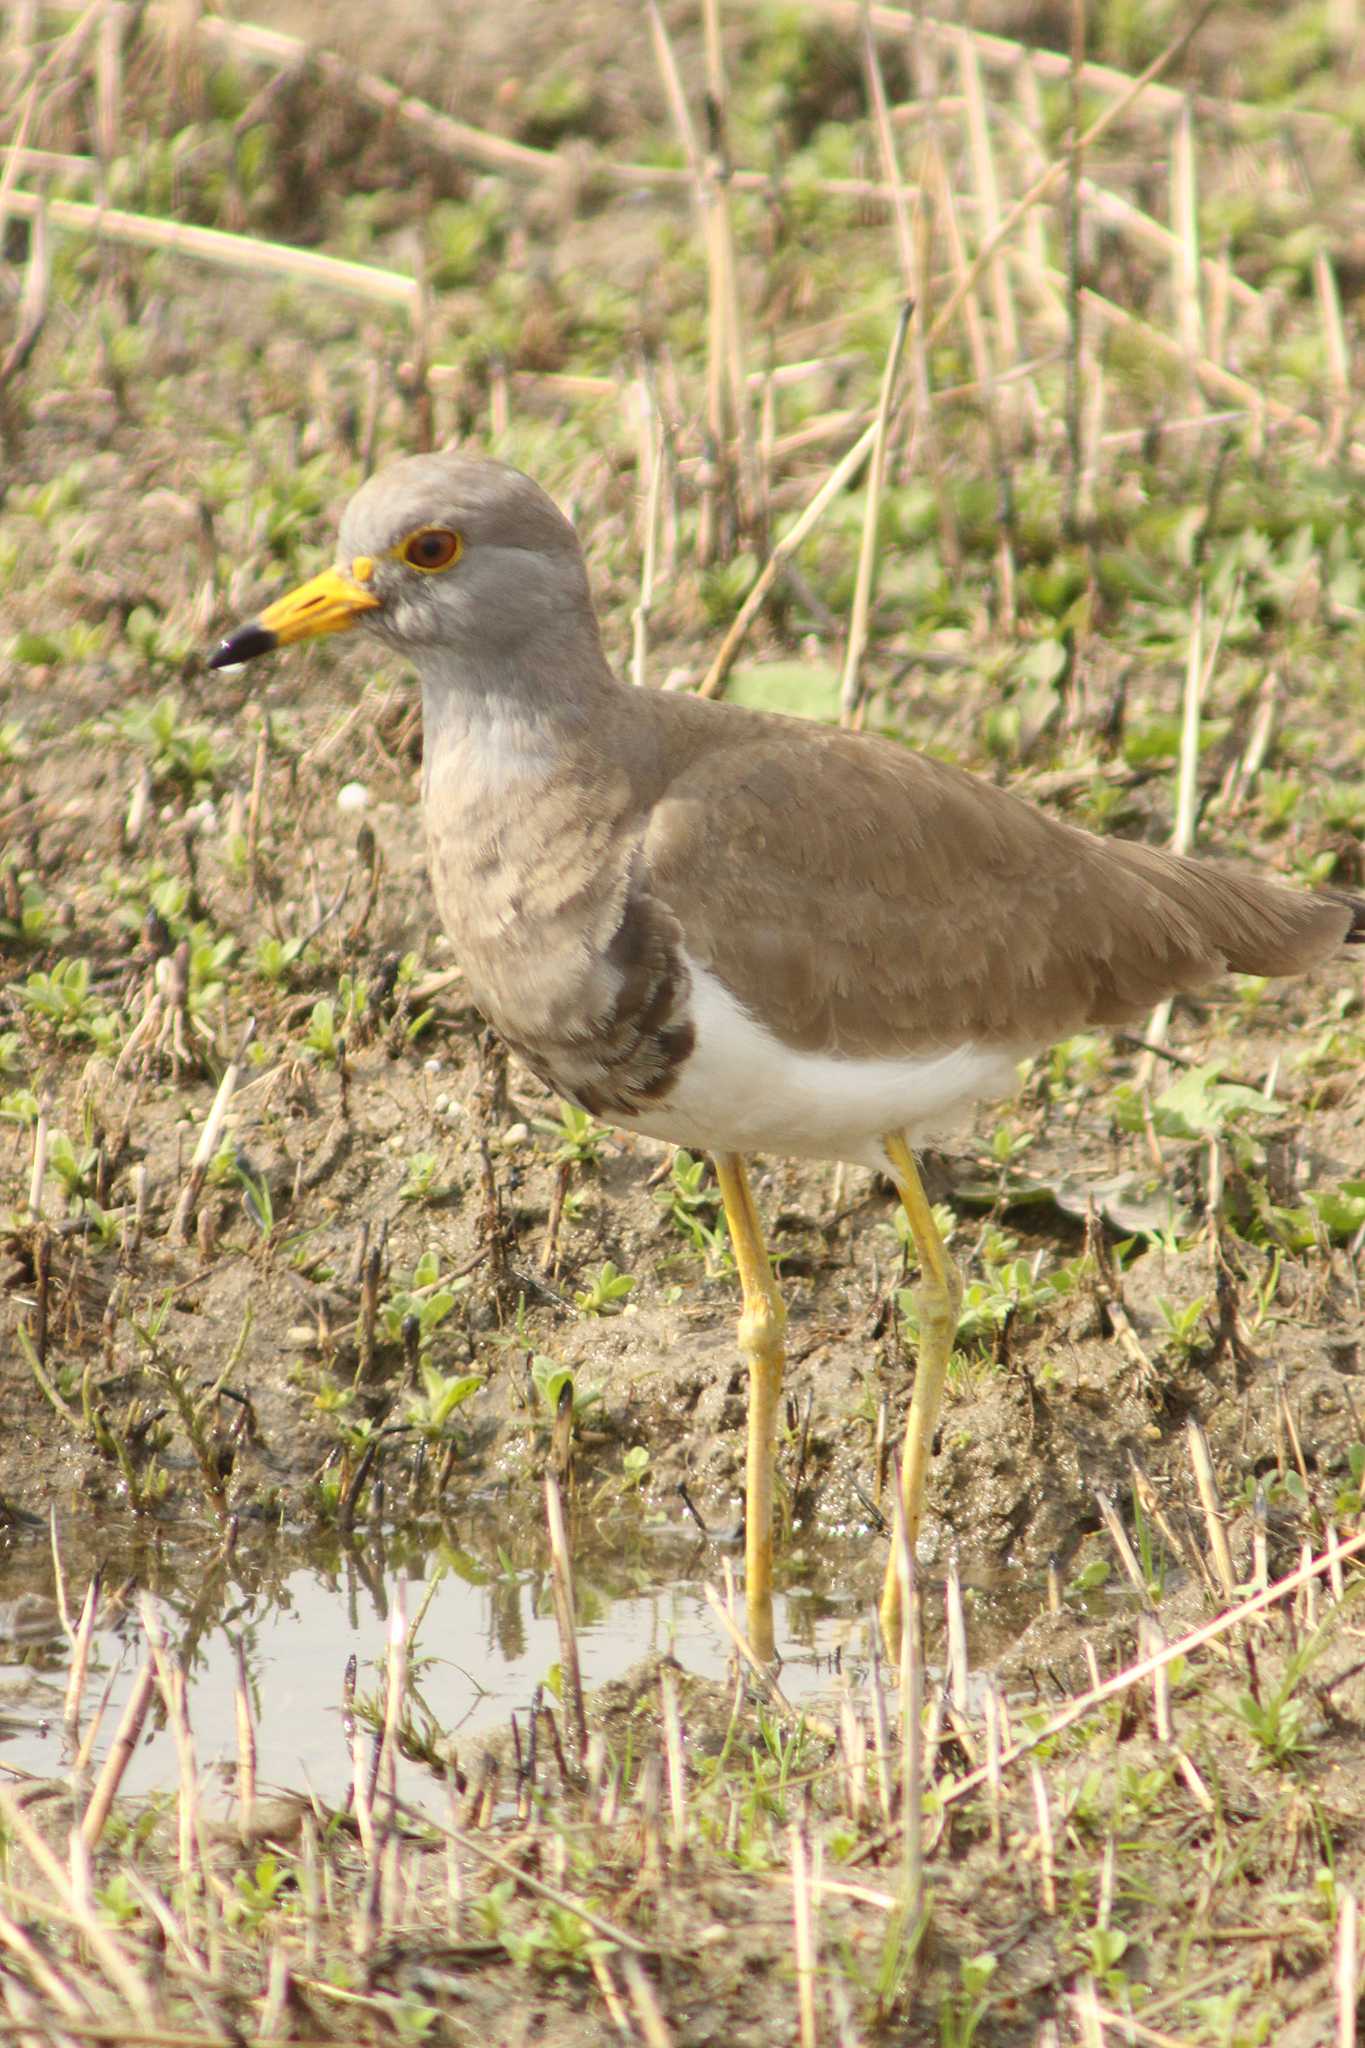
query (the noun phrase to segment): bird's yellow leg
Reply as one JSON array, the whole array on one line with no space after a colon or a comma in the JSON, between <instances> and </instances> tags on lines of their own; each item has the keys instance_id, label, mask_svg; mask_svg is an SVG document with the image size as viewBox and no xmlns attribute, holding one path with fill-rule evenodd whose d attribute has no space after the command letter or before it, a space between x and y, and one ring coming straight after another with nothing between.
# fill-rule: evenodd
<instances>
[{"instance_id":1,"label":"bird's yellow leg","mask_svg":"<svg viewBox=\"0 0 1365 2048\"><path fill-rule=\"evenodd\" d=\"M739 1154L716 1154L715 1164L744 1300L737 1339L749 1372L748 1435L746 1481L746 1604L749 1641L758 1659L770 1663L775 1655L772 1594L772 1541L774 1450L777 1411L784 1366L785 1311L771 1268L746 1169Z\"/></svg>"},{"instance_id":2,"label":"bird's yellow leg","mask_svg":"<svg viewBox=\"0 0 1365 2048\"><path fill-rule=\"evenodd\" d=\"M901 1495L906 1536L913 1555L921 1518L926 1480L947 1371L957 1330L962 1294L961 1278L942 1241L905 1135L898 1132L884 1138L884 1147L916 1247L922 1273L916 1293L920 1333L916 1376L908 1419L901 1468ZM890 1655L898 1655L900 1642L900 1588L894 1552L888 1561L880 1610L883 1633Z\"/></svg>"}]
</instances>

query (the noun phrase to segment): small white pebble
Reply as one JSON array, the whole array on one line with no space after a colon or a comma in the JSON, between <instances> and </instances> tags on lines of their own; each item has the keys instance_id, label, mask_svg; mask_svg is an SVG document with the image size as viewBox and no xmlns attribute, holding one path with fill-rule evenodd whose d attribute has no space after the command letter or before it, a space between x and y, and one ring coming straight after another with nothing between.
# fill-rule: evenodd
<instances>
[{"instance_id":1,"label":"small white pebble","mask_svg":"<svg viewBox=\"0 0 1365 2048\"><path fill-rule=\"evenodd\" d=\"M502 1144L507 1148L512 1148L526 1143L530 1136L529 1126L524 1122L518 1122L509 1127L503 1135Z\"/></svg>"},{"instance_id":2,"label":"small white pebble","mask_svg":"<svg viewBox=\"0 0 1365 2048\"><path fill-rule=\"evenodd\" d=\"M448 1115L450 1106L450 1097L445 1093L441 1093L434 1098L432 1109L435 1116L444 1118Z\"/></svg>"},{"instance_id":3,"label":"small white pebble","mask_svg":"<svg viewBox=\"0 0 1365 2048\"><path fill-rule=\"evenodd\" d=\"M370 803L370 793L366 785L357 781L352 781L343 785L338 791L336 799L337 808L345 813L357 813L363 811Z\"/></svg>"},{"instance_id":4,"label":"small white pebble","mask_svg":"<svg viewBox=\"0 0 1365 2048\"><path fill-rule=\"evenodd\" d=\"M441 1071L443 1063L438 1056L430 1056L424 1060L423 1065L426 1072L430 1074L435 1074Z\"/></svg>"},{"instance_id":5,"label":"small white pebble","mask_svg":"<svg viewBox=\"0 0 1365 2048\"><path fill-rule=\"evenodd\" d=\"M463 1120L467 1113L465 1105L452 1097L448 1102L444 1111L440 1112L446 1120L454 1123Z\"/></svg>"}]
</instances>

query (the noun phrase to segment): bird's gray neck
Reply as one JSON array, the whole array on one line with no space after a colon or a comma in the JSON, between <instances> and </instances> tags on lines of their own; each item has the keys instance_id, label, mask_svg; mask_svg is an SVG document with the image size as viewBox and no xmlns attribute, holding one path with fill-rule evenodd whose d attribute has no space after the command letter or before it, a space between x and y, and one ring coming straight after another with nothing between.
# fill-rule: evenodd
<instances>
[{"instance_id":1,"label":"bird's gray neck","mask_svg":"<svg viewBox=\"0 0 1365 2048\"><path fill-rule=\"evenodd\" d=\"M600 660L566 660L562 647L541 662L533 649L510 655L504 651L493 664L443 651L423 667L424 799L431 802L439 785L439 802L465 807L532 796L550 778L577 770L585 754L597 755L610 746L610 699L620 688Z\"/></svg>"}]
</instances>

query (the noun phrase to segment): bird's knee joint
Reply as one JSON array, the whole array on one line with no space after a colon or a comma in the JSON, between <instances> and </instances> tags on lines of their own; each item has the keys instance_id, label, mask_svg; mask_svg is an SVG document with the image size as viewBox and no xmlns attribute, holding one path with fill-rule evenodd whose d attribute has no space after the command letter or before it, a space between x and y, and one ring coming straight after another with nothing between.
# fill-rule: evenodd
<instances>
[{"instance_id":1,"label":"bird's knee joint","mask_svg":"<svg viewBox=\"0 0 1365 2048\"><path fill-rule=\"evenodd\" d=\"M957 1331L964 1291L961 1277L955 1265L947 1261L938 1277L924 1277L915 1291L915 1300L921 1329L950 1342Z\"/></svg>"},{"instance_id":2,"label":"bird's knee joint","mask_svg":"<svg viewBox=\"0 0 1365 2048\"><path fill-rule=\"evenodd\" d=\"M739 1322L739 1345L745 1357L766 1363L782 1356L787 1318L784 1306L779 1298L775 1294L755 1298L746 1303Z\"/></svg>"}]
</instances>

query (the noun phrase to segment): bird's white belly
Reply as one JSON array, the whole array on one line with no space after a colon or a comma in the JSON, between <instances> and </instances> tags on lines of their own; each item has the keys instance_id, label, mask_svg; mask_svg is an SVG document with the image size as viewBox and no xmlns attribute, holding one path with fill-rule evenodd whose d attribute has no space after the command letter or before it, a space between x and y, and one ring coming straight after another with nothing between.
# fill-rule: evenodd
<instances>
[{"instance_id":1,"label":"bird's white belly","mask_svg":"<svg viewBox=\"0 0 1365 2048\"><path fill-rule=\"evenodd\" d=\"M613 1119L626 1128L698 1150L748 1152L844 1160L883 1169L886 1163L881 1141L888 1133L906 1131L912 1144L952 1128L976 1101L1009 1095L1017 1084L1017 1057L1006 1050L967 1043L941 1051L894 1058L851 1058L793 1050L768 1031L716 978L690 961L695 1046L663 1104L642 1113Z\"/></svg>"}]
</instances>

